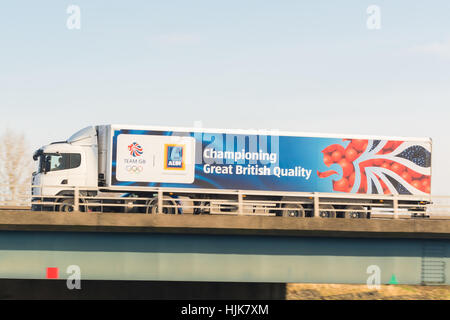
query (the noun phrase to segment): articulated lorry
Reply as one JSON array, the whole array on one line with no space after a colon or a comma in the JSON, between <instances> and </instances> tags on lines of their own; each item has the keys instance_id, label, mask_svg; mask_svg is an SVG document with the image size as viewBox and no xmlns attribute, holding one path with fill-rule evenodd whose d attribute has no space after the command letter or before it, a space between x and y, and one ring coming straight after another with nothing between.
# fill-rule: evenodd
<instances>
[{"instance_id":1,"label":"articulated lorry","mask_svg":"<svg viewBox=\"0 0 450 320\"><path fill-rule=\"evenodd\" d=\"M98 125L82 129L65 141L55 142L40 148L32 155L38 166L32 177L32 210L121 212L138 213L204 214L250 214L304 217L311 216L353 218L369 218L374 208L389 206L397 210L421 211L420 207L430 201L432 143L430 138L412 138L295 133L266 130L229 130L121 125Z\"/></svg>"}]
</instances>

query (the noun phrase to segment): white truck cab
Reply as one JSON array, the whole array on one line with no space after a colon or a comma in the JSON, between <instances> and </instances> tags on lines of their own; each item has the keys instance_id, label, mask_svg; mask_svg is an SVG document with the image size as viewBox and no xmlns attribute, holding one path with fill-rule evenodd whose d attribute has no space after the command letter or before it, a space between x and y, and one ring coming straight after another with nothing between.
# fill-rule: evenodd
<instances>
[{"instance_id":1,"label":"white truck cab","mask_svg":"<svg viewBox=\"0 0 450 320\"><path fill-rule=\"evenodd\" d=\"M98 170L97 133L95 127L88 127L76 133L66 141L62 142L55 142L40 148L34 153L33 158L37 163L37 170L33 173L32 182L32 197L50 198L56 196L73 194L74 187L85 188L89 188L96 187L98 183Z\"/></svg>"}]
</instances>

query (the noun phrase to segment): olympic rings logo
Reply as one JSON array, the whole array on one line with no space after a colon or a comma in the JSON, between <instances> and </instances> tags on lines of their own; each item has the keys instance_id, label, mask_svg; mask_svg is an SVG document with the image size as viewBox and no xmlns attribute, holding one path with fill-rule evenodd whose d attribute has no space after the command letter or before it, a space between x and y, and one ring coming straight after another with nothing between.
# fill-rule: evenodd
<instances>
[{"instance_id":1,"label":"olympic rings logo","mask_svg":"<svg viewBox=\"0 0 450 320\"><path fill-rule=\"evenodd\" d=\"M138 174L142 172L143 171L143 167L141 166L132 165L128 165L127 167L126 165L126 169L128 173L134 174Z\"/></svg>"}]
</instances>

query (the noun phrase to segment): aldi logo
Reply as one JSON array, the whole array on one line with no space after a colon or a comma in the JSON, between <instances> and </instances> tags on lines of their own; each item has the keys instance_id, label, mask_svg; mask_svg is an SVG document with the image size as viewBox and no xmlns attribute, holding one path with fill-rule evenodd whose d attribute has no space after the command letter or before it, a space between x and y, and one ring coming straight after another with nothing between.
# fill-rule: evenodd
<instances>
[{"instance_id":1,"label":"aldi logo","mask_svg":"<svg viewBox=\"0 0 450 320\"><path fill-rule=\"evenodd\" d=\"M184 170L185 168L185 145L173 144L165 144L165 169L170 170Z\"/></svg>"}]
</instances>

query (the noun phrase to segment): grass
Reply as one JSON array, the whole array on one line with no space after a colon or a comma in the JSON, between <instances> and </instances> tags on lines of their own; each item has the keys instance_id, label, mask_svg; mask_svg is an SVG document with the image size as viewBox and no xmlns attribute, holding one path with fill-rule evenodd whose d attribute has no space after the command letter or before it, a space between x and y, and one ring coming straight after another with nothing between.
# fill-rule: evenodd
<instances>
[{"instance_id":1,"label":"grass","mask_svg":"<svg viewBox=\"0 0 450 320\"><path fill-rule=\"evenodd\" d=\"M429 286L407 285L381 285L379 289L369 289L366 285L340 284L303 284L293 283L287 285L287 300L450 300L450 286Z\"/></svg>"}]
</instances>

